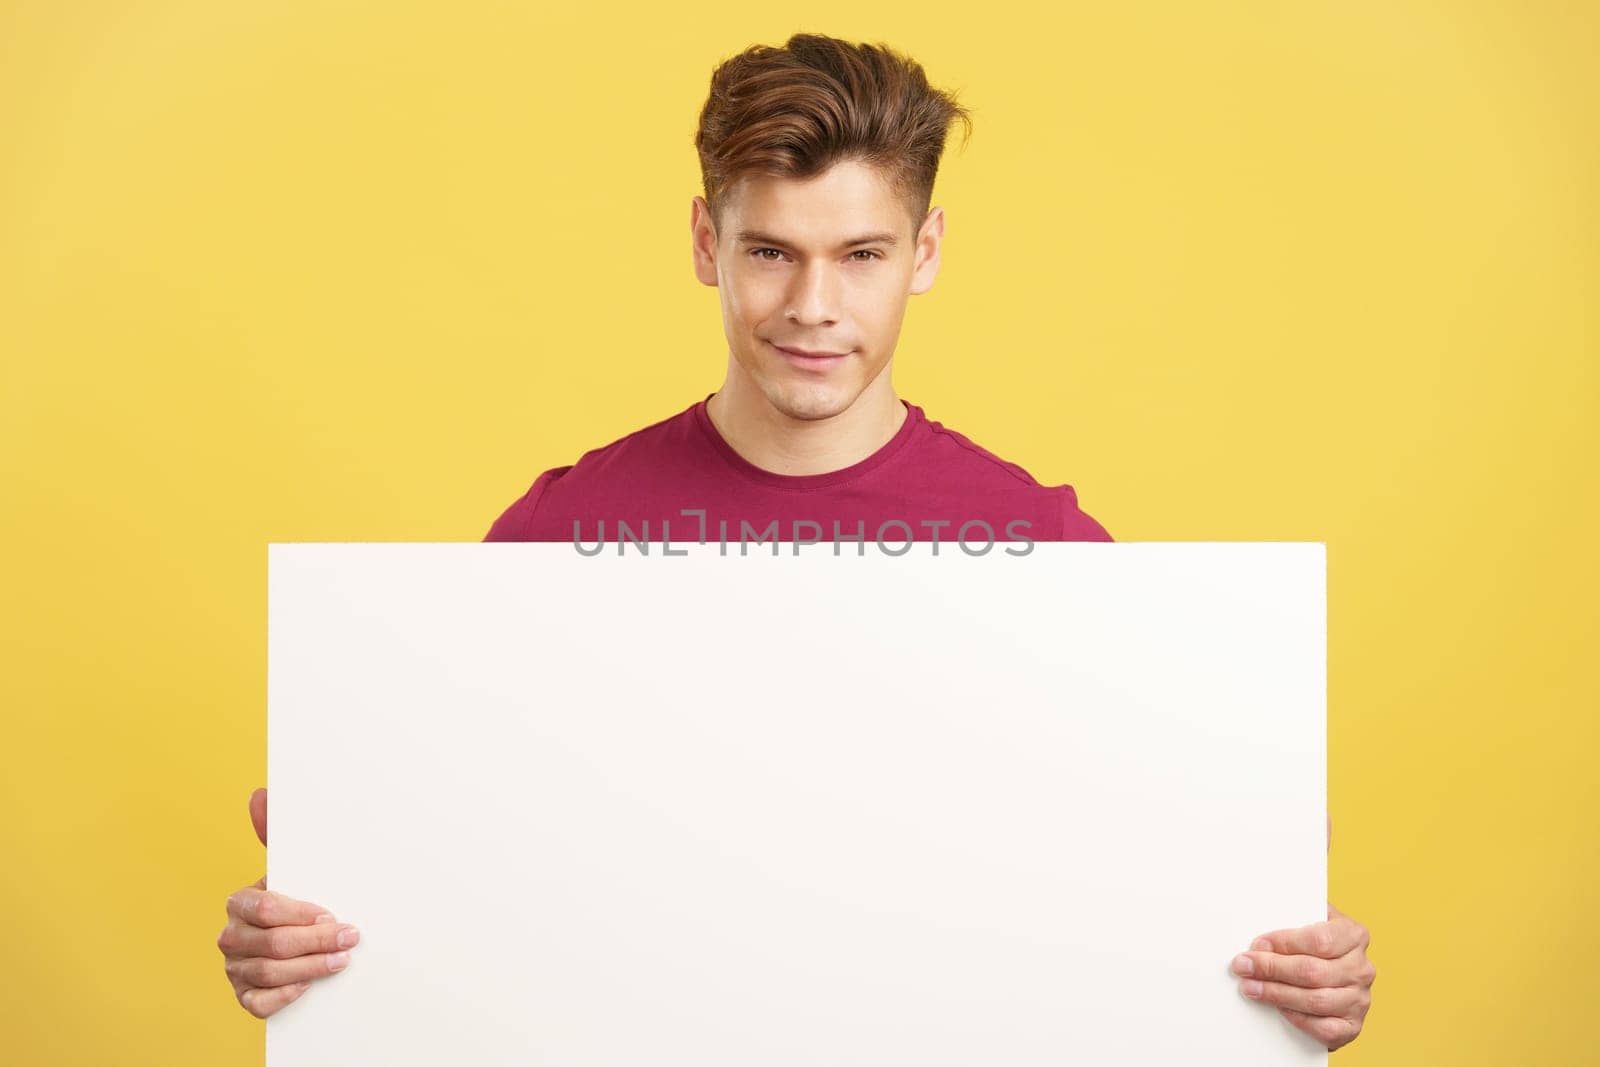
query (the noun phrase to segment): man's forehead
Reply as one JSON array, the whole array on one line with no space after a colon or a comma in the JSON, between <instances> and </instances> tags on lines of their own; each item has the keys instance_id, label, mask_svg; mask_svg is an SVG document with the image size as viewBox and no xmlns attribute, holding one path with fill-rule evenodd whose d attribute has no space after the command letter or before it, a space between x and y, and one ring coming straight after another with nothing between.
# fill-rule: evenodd
<instances>
[{"instance_id":1,"label":"man's forehead","mask_svg":"<svg viewBox=\"0 0 1600 1067\"><path fill-rule=\"evenodd\" d=\"M865 243L893 243L909 228L904 203L878 171L863 165L838 164L825 173L807 179L759 174L743 177L730 192L726 213L727 233L736 240L833 248Z\"/></svg>"}]
</instances>

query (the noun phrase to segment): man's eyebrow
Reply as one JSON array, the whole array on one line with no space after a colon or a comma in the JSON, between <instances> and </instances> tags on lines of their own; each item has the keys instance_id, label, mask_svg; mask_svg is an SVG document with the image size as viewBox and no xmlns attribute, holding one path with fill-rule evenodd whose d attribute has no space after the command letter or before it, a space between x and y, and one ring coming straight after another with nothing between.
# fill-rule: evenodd
<instances>
[{"instance_id":1,"label":"man's eyebrow","mask_svg":"<svg viewBox=\"0 0 1600 1067\"><path fill-rule=\"evenodd\" d=\"M843 249L869 244L880 244L895 245L899 236L893 232L885 231L862 235L844 242L839 247ZM784 247L792 247L790 243L780 238L760 231L750 230L741 230L736 235L736 239L740 241L774 245Z\"/></svg>"}]
</instances>

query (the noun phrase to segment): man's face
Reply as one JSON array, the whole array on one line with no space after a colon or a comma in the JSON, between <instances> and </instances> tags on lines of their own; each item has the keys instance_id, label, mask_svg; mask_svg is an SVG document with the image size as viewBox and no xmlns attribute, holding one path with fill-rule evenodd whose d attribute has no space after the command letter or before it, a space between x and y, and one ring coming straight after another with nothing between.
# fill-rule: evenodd
<instances>
[{"instance_id":1,"label":"man's face","mask_svg":"<svg viewBox=\"0 0 1600 1067\"><path fill-rule=\"evenodd\" d=\"M745 374L776 409L795 419L824 419L847 409L886 369L895 350L908 297L932 287L943 229L943 209L934 207L914 235L905 206L873 167L850 160L808 180L748 176L729 191L720 232L715 231L704 198L695 196L691 220L697 278L719 289L725 330L736 372ZM829 354L809 359L783 349Z\"/></svg>"}]
</instances>

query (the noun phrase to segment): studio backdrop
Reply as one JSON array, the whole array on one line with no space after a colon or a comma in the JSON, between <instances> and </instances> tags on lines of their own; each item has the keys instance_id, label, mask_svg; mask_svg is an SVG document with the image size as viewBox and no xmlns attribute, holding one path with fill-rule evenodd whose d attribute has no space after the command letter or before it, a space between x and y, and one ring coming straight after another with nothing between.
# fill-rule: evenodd
<instances>
[{"instance_id":1,"label":"studio backdrop","mask_svg":"<svg viewBox=\"0 0 1600 1067\"><path fill-rule=\"evenodd\" d=\"M1048 484L1067 483L1118 541L1307 541L1327 544L1329 897L1370 928L1379 977L1365 1031L1340 1064L1579 1064L1593 1047L1595 824L1597 513L1600 98L1594 6L1548 3L805 4L237 3L10 0L0 6L0 906L8 933L0 982L1 1059L20 1065L259 1065L264 1027L236 1004L215 945L227 894L263 872L245 803L265 778L267 544L306 541L476 541L539 472L680 410L715 389L727 361L716 296L690 270L690 199L701 191L691 134L715 64L747 46L810 30L902 49L973 112L972 138L952 137L933 197L947 214L938 282L911 302L892 370L898 393ZM1162 990L1128 989L1160 1027Z\"/></svg>"}]
</instances>

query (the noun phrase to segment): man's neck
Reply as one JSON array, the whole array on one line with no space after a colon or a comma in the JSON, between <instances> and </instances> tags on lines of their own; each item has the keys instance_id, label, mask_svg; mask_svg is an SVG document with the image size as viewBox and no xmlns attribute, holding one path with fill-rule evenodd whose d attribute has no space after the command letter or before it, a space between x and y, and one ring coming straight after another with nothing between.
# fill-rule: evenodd
<instances>
[{"instance_id":1,"label":"man's neck","mask_svg":"<svg viewBox=\"0 0 1600 1067\"><path fill-rule=\"evenodd\" d=\"M775 408L757 386L746 377L731 372L717 392L707 401L707 413L720 436L742 457L759 468L775 473L794 476L824 474L850 466L873 454L895 436L909 412L894 392L886 368L846 410L825 419L796 419Z\"/></svg>"}]
</instances>

